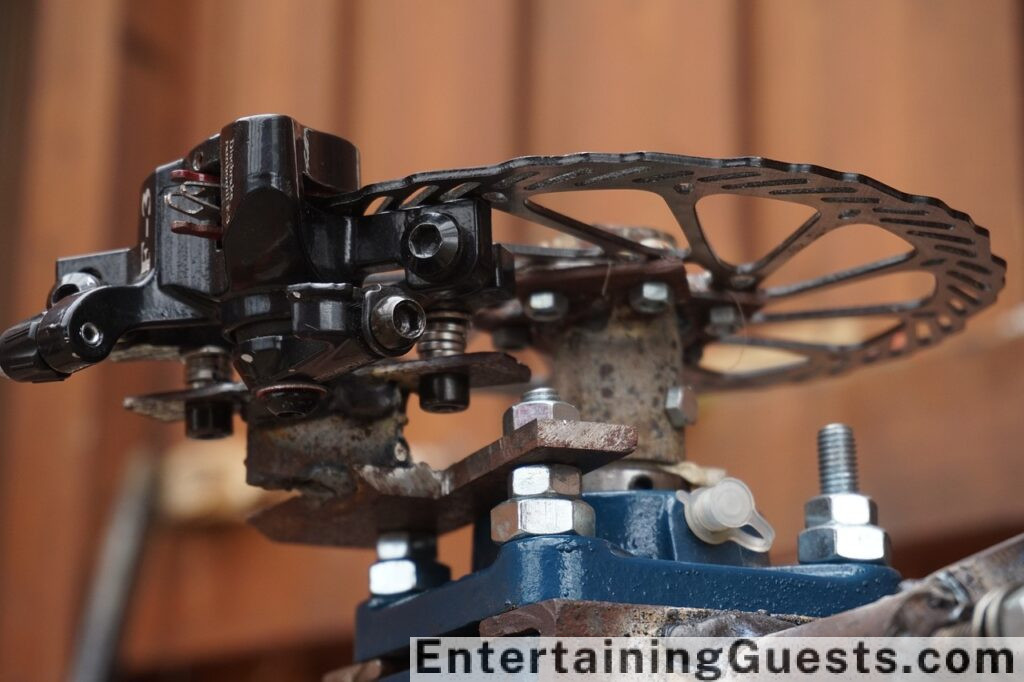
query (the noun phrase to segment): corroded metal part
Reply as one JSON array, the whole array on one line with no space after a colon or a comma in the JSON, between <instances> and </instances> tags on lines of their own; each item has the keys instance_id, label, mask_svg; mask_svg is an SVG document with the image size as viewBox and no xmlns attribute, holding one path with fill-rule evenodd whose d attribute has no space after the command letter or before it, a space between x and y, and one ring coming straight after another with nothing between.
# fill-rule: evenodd
<instances>
[{"instance_id":1,"label":"corroded metal part","mask_svg":"<svg viewBox=\"0 0 1024 682\"><path fill-rule=\"evenodd\" d=\"M930 636L946 628L969 620L974 606L986 593L1008 583L1024 581L1024 533L962 560L911 584L901 593L883 598L874 603L786 631L779 636Z\"/></svg>"},{"instance_id":2,"label":"corroded metal part","mask_svg":"<svg viewBox=\"0 0 1024 682\"><path fill-rule=\"evenodd\" d=\"M637 425L640 437L637 449L629 458L657 462L672 463L684 459L684 431L674 427L664 408L665 393L682 382L684 362L679 321L676 315L668 313L654 316L636 314L624 303L613 305L606 325L569 325L540 331L542 344L552 355L552 374L550 382L564 399L578 407L583 418L596 421Z\"/></svg>"},{"instance_id":3,"label":"corroded metal part","mask_svg":"<svg viewBox=\"0 0 1024 682\"><path fill-rule=\"evenodd\" d=\"M759 636L809 622L810 618L800 616L690 608L554 599L524 606L481 621L479 628L481 637L495 637L534 634L543 637L629 637L660 636Z\"/></svg>"},{"instance_id":4,"label":"corroded metal part","mask_svg":"<svg viewBox=\"0 0 1024 682\"><path fill-rule=\"evenodd\" d=\"M279 541L326 545L372 547L381 532L397 530L427 531L440 534L471 523L507 497L506 485L509 473L518 466L536 463L569 464L583 471L590 471L626 455L636 447L637 432L632 427L601 423L541 420L531 422L443 470L434 470L423 464L396 466L355 465L349 468L351 487L347 492L311 493L300 495L256 515L250 522L269 537Z\"/></svg>"}]
</instances>

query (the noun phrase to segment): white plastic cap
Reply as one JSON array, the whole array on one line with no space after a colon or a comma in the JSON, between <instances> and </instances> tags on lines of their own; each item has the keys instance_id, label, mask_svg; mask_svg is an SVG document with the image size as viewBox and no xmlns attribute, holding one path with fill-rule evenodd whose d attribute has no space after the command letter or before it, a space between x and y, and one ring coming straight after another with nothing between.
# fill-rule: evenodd
<instances>
[{"instance_id":1,"label":"white plastic cap","mask_svg":"<svg viewBox=\"0 0 1024 682\"><path fill-rule=\"evenodd\" d=\"M747 485L735 478L726 478L712 486L701 489L693 498L694 510L694 520L710 532L717 532L739 528L748 524L755 511L754 497Z\"/></svg>"},{"instance_id":2,"label":"white plastic cap","mask_svg":"<svg viewBox=\"0 0 1024 682\"><path fill-rule=\"evenodd\" d=\"M697 537L711 544L733 541L751 550L762 552L769 549L774 539L774 531L768 522L757 512L753 494L747 485L738 479L727 477L710 486L700 488L690 493L679 491L676 496L685 504L684 512L688 526ZM748 526L752 527L758 535L741 530Z\"/></svg>"}]
</instances>

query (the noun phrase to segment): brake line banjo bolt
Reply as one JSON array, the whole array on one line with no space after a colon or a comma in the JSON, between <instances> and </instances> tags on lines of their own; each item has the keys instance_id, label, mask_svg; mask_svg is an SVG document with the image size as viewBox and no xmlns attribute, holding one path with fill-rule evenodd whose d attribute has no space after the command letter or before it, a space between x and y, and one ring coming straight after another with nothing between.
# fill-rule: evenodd
<instances>
[{"instance_id":1,"label":"brake line banjo bolt","mask_svg":"<svg viewBox=\"0 0 1024 682\"><path fill-rule=\"evenodd\" d=\"M465 354L469 327L469 314L463 311L439 309L427 312L425 330L416 346L421 360ZM470 386L469 375L465 372L442 372L424 375L420 378L418 391L421 408L430 413L451 413L461 411L468 407L470 400Z\"/></svg>"},{"instance_id":2,"label":"brake line banjo bolt","mask_svg":"<svg viewBox=\"0 0 1024 682\"><path fill-rule=\"evenodd\" d=\"M890 540L887 533L877 525L877 506L871 498L860 493L857 479L856 450L852 429L845 424L831 423L822 428L818 435L818 454L821 494L809 500L805 506L805 530L800 533L798 540L798 557L801 564L840 563L865 563L888 564L890 557Z\"/></svg>"},{"instance_id":3,"label":"brake line banjo bolt","mask_svg":"<svg viewBox=\"0 0 1024 682\"><path fill-rule=\"evenodd\" d=\"M822 494L844 493L859 493L856 454L856 447L852 429L847 425L839 423L831 423L818 430L818 454L820 483Z\"/></svg>"}]
</instances>

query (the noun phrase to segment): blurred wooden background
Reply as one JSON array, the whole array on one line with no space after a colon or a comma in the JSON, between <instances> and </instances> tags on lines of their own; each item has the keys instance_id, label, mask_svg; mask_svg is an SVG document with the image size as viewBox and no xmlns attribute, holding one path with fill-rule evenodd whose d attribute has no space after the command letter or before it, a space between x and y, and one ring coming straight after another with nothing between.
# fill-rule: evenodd
<instances>
[{"instance_id":1,"label":"blurred wooden background","mask_svg":"<svg viewBox=\"0 0 1024 682\"><path fill-rule=\"evenodd\" d=\"M55 257L132 244L138 186L146 174L238 116L277 111L350 139L361 148L364 183L430 169L490 163L521 154L647 149L707 156L755 154L862 172L906 191L938 196L992 230L994 250L1009 261L1007 286L998 305L941 349L839 380L703 400L701 422L689 436L691 459L725 468L749 482L779 533L777 559L792 557L803 500L815 491L814 431L828 420L850 421L860 434L863 487L877 499L903 569L918 574L1024 526L1022 481L1024 284L1021 7L1010 0L976 3L952 0L814 2L524 0L348 1L55 0L33 4L4 2L0 25L3 168L0 180L0 324L36 314L50 285ZM174 386L179 368L106 365L58 385L0 386L0 677L12 680L59 680L66 668L85 585L123 465L131 452L162 449L179 440L179 431L121 413L121 395ZM163 523L147 552L120 659L128 674L156 679L173 670L175 679L308 679L347 660L354 607L365 594L366 552L277 546L238 523L199 527ZM408 433L416 454L439 461L461 455L497 436L502 399L479 398L468 417L414 417ZM728 206L711 211L724 224L722 244L740 254L765 250L777 234L757 229L759 212ZM658 222L653 208L601 201L611 221ZM867 238L818 255L828 265L870 255ZM459 573L466 569L466 535L445 538L442 551ZM505 236L525 236L522 227L508 223Z\"/></svg>"}]
</instances>

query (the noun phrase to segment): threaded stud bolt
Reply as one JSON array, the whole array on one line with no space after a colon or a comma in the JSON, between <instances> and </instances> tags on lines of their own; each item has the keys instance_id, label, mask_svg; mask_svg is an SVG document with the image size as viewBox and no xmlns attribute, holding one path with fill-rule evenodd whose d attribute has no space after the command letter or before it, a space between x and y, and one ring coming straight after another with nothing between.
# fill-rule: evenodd
<instances>
[{"instance_id":1,"label":"threaded stud bolt","mask_svg":"<svg viewBox=\"0 0 1024 682\"><path fill-rule=\"evenodd\" d=\"M822 494L858 493L859 491L855 441L852 429L847 425L840 423L830 423L819 430L818 437L819 476Z\"/></svg>"}]
</instances>

